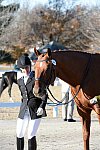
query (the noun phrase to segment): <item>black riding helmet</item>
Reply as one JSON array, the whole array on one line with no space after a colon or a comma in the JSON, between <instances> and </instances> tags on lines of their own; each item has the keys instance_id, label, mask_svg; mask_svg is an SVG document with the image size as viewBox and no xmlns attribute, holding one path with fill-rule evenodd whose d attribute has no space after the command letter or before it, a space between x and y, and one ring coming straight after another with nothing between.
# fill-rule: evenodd
<instances>
[{"instance_id":1,"label":"black riding helmet","mask_svg":"<svg viewBox=\"0 0 100 150\"><path fill-rule=\"evenodd\" d=\"M26 54L24 54L18 59L17 64L18 67L23 69L27 66L30 66L30 70L31 68L31 62L29 56L28 58L28 54L24 53Z\"/></svg>"}]
</instances>

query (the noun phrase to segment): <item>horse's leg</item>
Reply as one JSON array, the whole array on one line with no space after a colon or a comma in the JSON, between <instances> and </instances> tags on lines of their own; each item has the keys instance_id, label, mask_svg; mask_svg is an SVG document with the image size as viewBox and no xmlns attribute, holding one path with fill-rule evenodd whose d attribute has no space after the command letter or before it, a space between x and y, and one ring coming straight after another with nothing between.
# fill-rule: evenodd
<instances>
[{"instance_id":1,"label":"horse's leg","mask_svg":"<svg viewBox=\"0 0 100 150\"><path fill-rule=\"evenodd\" d=\"M83 134L84 146L84 150L89 150L89 143L90 131L91 117L91 110L86 111L84 112L79 108L77 107L78 112L81 117L82 121Z\"/></svg>"},{"instance_id":2,"label":"horse's leg","mask_svg":"<svg viewBox=\"0 0 100 150\"><path fill-rule=\"evenodd\" d=\"M3 76L1 81L0 88L0 98L2 93L5 89L6 89L8 85L6 80Z\"/></svg>"},{"instance_id":3,"label":"horse's leg","mask_svg":"<svg viewBox=\"0 0 100 150\"><path fill-rule=\"evenodd\" d=\"M10 101L14 102L13 101L11 95L12 84L10 83L9 82L8 91L10 99Z\"/></svg>"}]
</instances>

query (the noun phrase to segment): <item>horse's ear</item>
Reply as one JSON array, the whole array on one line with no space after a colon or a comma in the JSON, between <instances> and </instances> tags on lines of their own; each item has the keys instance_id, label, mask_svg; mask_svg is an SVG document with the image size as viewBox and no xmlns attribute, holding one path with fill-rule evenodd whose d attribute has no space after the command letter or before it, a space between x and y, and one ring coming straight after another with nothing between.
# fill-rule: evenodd
<instances>
[{"instance_id":1,"label":"horse's ear","mask_svg":"<svg viewBox=\"0 0 100 150\"><path fill-rule=\"evenodd\" d=\"M49 57L51 57L51 49L49 47L47 51Z\"/></svg>"},{"instance_id":2,"label":"horse's ear","mask_svg":"<svg viewBox=\"0 0 100 150\"><path fill-rule=\"evenodd\" d=\"M34 51L34 52L36 55L37 56L41 55L41 54L36 48L35 46Z\"/></svg>"}]
</instances>

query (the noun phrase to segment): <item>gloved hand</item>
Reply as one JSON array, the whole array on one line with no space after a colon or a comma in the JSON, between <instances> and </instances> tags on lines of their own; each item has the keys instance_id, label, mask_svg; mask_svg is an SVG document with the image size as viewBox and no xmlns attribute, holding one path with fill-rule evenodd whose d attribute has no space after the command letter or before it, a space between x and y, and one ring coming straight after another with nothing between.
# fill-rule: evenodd
<instances>
[{"instance_id":1,"label":"gloved hand","mask_svg":"<svg viewBox=\"0 0 100 150\"><path fill-rule=\"evenodd\" d=\"M43 114L43 108L39 107L37 111L37 116L39 116Z\"/></svg>"}]
</instances>

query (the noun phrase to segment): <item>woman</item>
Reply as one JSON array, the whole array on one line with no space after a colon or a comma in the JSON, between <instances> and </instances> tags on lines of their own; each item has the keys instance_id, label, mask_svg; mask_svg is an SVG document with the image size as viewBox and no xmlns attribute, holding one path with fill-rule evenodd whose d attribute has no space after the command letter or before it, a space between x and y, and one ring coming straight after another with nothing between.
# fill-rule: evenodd
<instances>
[{"instance_id":1,"label":"woman","mask_svg":"<svg viewBox=\"0 0 100 150\"><path fill-rule=\"evenodd\" d=\"M47 100L47 95L46 91L41 99L34 96L33 92L34 82L34 74L33 70L31 73L31 62L27 54L24 54L19 58L17 62L17 66L21 69L22 72L18 72L17 78L17 82L21 93L22 98L22 102L21 104L19 113L17 121L17 130L16 128L17 135L17 150L24 150L24 137L27 125L28 125L28 150L35 150L37 149L36 136L37 131L44 111L45 111L45 108Z\"/></svg>"}]
</instances>

